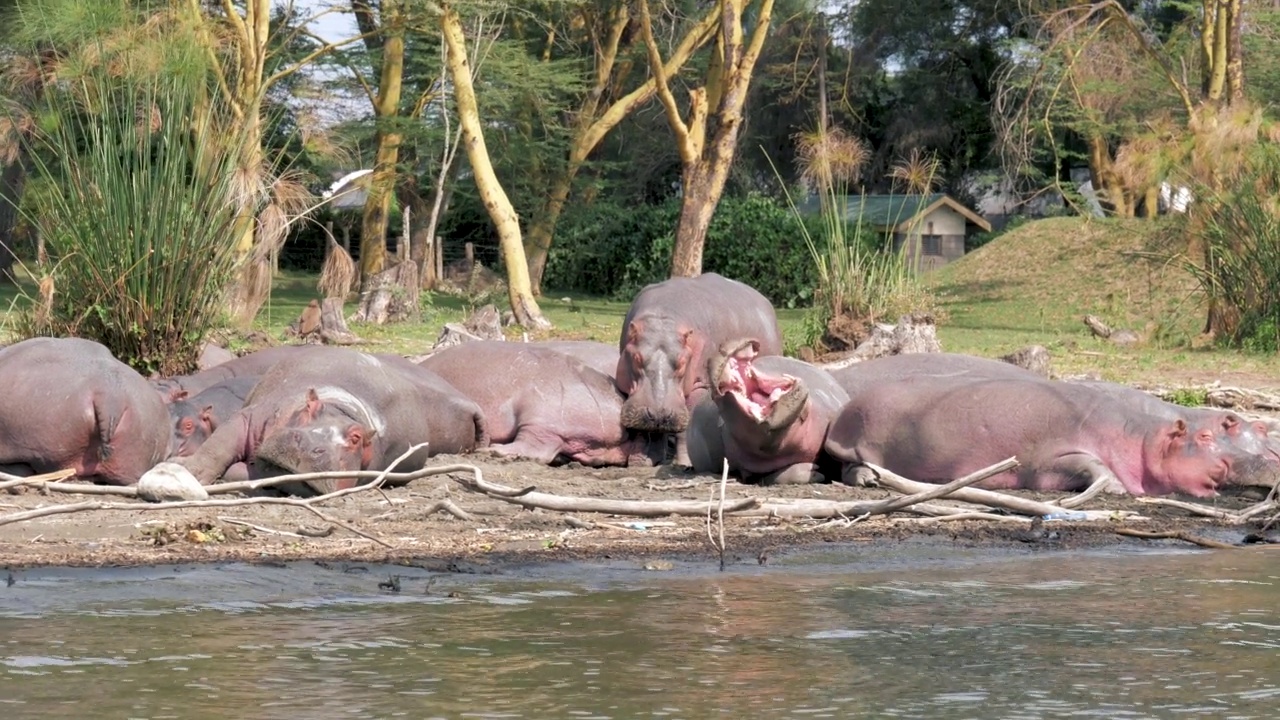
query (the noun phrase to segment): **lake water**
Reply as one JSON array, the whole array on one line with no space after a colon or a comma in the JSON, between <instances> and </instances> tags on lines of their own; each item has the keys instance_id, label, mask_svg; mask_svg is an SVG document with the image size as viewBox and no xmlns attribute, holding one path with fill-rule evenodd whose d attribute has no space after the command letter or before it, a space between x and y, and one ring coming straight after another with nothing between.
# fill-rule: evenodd
<instances>
[{"instance_id":1,"label":"lake water","mask_svg":"<svg viewBox=\"0 0 1280 720\"><path fill-rule=\"evenodd\" d=\"M1280 550L1079 553L974 551L907 543L891 552L848 546L715 572L712 563L679 563L669 572L645 572L635 563L565 565L466 575L364 565L188 566L106 571L45 569L15 572L11 587L0 581L0 718L751 718L1280 718ZM377 587L399 574L399 592Z\"/></svg>"}]
</instances>

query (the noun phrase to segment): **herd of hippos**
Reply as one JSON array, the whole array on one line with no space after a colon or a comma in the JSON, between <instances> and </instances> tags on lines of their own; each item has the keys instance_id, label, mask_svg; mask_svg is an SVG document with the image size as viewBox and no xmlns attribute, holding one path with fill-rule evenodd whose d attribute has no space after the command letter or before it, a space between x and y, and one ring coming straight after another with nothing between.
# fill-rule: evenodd
<instances>
[{"instance_id":1,"label":"herd of hippos","mask_svg":"<svg viewBox=\"0 0 1280 720\"><path fill-rule=\"evenodd\" d=\"M836 480L859 485L875 480L868 462L917 481L947 482L1016 455L1018 467L982 481L982 487L1077 491L1103 480L1117 493L1213 496L1225 485L1269 485L1280 475L1280 443L1269 437L1267 425L1224 410L1180 407L1123 385L1049 380L1003 361L946 353L896 355L829 370L784 356L775 310L764 296L743 283L706 273L651 285L640 291L626 315L619 343L472 341L440 350L415 363L403 357L310 345L272 347L229 360L192 375L148 380L112 356L104 346L84 339L34 338L0 349L0 373L7 389L0 401L0 472L21 476L70 469L88 481L129 485L161 470L201 484L323 471L384 470L416 444L428 443L395 469L419 469L431 455L484 451L542 462L572 461L591 466L666 463L669 438L675 437L675 463L718 474L726 460L736 476L747 482L790 483ZM286 487L289 492L312 495L355 485L356 479L310 481Z\"/></svg>"}]
</instances>

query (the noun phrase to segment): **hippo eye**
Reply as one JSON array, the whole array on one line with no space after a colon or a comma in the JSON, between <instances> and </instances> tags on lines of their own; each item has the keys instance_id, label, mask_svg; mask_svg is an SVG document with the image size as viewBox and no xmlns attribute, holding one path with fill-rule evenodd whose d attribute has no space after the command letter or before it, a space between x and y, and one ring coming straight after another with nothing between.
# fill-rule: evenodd
<instances>
[{"instance_id":1,"label":"hippo eye","mask_svg":"<svg viewBox=\"0 0 1280 720\"><path fill-rule=\"evenodd\" d=\"M312 455L316 456L320 456L324 454L324 449L318 447L311 450Z\"/></svg>"}]
</instances>

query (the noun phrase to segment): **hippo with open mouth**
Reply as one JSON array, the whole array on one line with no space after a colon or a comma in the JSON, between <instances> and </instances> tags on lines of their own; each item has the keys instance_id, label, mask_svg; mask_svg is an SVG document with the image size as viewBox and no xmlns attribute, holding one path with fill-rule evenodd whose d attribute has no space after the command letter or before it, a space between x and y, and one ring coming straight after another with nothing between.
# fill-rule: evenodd
<instances>
[{"instance_id":1,"label":"hippo with open mouth","mask_svg":"<svg viewBox=\"0 0 1280 720\"><path fill-rule=\"evenodd\" d=\"M839 475L840 465L824 453L823 446L830 422L848 400L848 395L826 372L800 360L778 356L759 356L759 342L750 339L725 342L708 364L708 375L712 382L711 397L695 409L689 430L689 450L694 469L703 472L720 472L723 460L746 481L767 484L821 482Z\"/></svg>"}]
</instances>

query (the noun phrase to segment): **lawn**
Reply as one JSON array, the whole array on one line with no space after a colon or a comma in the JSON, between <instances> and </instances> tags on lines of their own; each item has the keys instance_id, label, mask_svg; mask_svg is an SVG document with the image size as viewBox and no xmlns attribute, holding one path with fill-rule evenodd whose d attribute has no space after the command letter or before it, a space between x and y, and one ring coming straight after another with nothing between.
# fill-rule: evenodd
<instances>
[{"instance_id":1,"label":"lawn","mask_svg":"<svg viewBox=\"0 0 1280 720\"><path fill-rule=\"evenodd\" d=\"M1205 309L1193 280L1177 263L1162 259L1181 241L1165 222L1056 218L1027 223L925 279L942 306L938 335L945 350L994 357L1033 343L1046 346L1053 354L1055 371L1065 374L1093 373L1103 378L1118 381L1211 382L1266 387L1280 384L1280 361L1274 356L1198 347L1196 338ZM539 302L556 329L531 335L529 339L568 338L616 342L628 304L598 297L550 292ZM465 319L473 304L455 295L424 293L422 321L386 326L352 326L352 330L374 351L420 354L430 349L444 323ZM316 294L314 276L284 271L276 279L272 296L255 323L255 328L277 339ZM1133 329L1148 338L1142 345L1122 349L1092 336L1081 322L1085 314L1096 314L1114 327ZM788 348L798 347L804 335L805 309L778 311ZM0 286L0 309L21 308L35 288L26 280L18 286ZM0 321L0 331L12 342L11 323ZM520 328L507 328L510 339L522 337Z\"/></svg>"}]
</instances>

